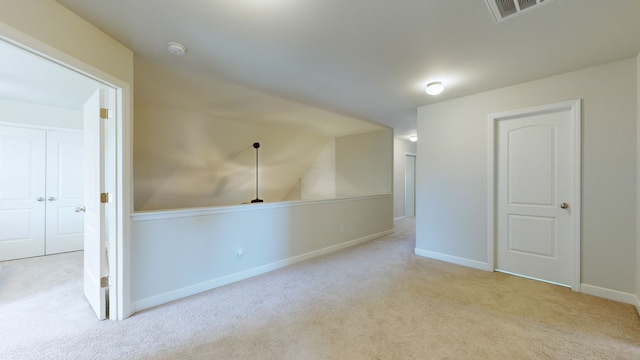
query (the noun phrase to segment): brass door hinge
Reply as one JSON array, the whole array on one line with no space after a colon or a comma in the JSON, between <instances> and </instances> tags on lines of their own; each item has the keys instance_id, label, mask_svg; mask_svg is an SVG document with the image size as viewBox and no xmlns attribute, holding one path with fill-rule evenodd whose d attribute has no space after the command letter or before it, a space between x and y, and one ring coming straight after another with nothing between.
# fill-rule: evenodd
<instances>
[{"instance_id":1,"label":"brass door hinge","mask_svg":"<svg viewBox=\"0 0 640 360\"><path fill-rule=\"evenodd\" d=\"M101 193L100 196L100 202L103 203L109 203L111 201L111 197L109 193Z\"/></svg>"},{"instance_id":2,"label":"brass door hinge","mask_svg":"<svg viewBox=\"0 0 640 360\"><path fill-rule=\"evenodd\" d=\"M100 118L103 119L108 119L110 118L110 114L109 109L105 108L100 108Z\"/></svg>"},{"instance_id":3,"label":"brass door hinge","mask_svg":"<svg viewBox=\"0 0 640 360\"><path fill-rule=\"evenodd\" d=\"M106 277L102 277L100 280L100 286L101 288L105 288L109 287L109 280L110 280L108 276Z\"/></svg>"}]
</instances>

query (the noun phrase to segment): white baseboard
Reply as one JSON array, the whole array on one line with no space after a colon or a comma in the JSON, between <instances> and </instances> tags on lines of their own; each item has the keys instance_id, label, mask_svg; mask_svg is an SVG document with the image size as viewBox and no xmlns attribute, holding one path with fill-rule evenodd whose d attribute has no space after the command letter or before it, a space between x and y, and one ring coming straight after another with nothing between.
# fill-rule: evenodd
<instances>
[{"instance_id":1,"label":"white baseboard","mask_svg":"<svg viewBox=\"0 0 640 360\"><path fill-rule=\"evenodd\" d=\"M640 313L640 301L636 294L622 292L620 291L609 289L583 283L581 286L581 292L587 294L611 300L632 305L634 305Z\"/></svg>"},{"instance_id":2,"label":"white baseboard","mask_svg":"<svg viewBox=\"0 0 640 360\"><path fill-rule=\"evenodd\" d=\"M414 252L416 255L434 259L452 263L481 270L488 271L495 271L488 263L470 259L458 257L450 255L425 250L421 249L415 248Z\"/></svg>"},{"instance_id":3,"label":"white baseboard","mask_svg":"<svg viewBox=\"0 0 640 360\"><path fill-rule=\"evenodd\" d=\"M232 274L174 290L135 301L131 303L131 314L137 312L190 296L219 287L243 280L272 271L303 261L340 250L371 240L388 235L393 233L393 229L385 231L324 248L271 263Z\"/></svg>"}]
</instances>

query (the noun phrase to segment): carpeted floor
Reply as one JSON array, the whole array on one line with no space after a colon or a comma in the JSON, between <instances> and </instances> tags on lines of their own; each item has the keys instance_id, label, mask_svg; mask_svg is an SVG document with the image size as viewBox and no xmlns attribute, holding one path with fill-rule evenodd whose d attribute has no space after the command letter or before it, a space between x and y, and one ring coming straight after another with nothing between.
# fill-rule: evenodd
<instances>
[{"instance_id":1,"label":"carpeted floor","mask_svg":"<svg viewBox=\"0 0 640 360\"><path fill-rule=\"evenodd\" d=\"M82 252L0 263L0 359L415 359L640 359L640 319L634 307L574 292L565 288L498 273L484 272L415 256L415 218L395 221L396 233L351 248L139 313L124 321L97 321L82 297Z\"/></svg>"}]
</instances>

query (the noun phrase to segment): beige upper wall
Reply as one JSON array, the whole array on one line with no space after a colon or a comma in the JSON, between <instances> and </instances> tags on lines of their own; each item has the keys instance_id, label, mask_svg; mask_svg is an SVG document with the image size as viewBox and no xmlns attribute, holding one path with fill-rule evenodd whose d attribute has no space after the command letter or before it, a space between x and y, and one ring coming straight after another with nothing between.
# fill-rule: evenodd
<instances>
[{"instance_id":1,"label":"beige upper wall","mask_svg":"<svg viewBox=\"0 0 640 360\"><path fill-rule=\"evenodd\" d=\"M92 25L68 10L53 0L0 0L0 21L56 49L66 53L86 63L129 84L133 84L133 53L125 47Z\"/></svg>"},{"instance_id":2,"label":"beige upper wall","mask_svg":"<svg viewBox=\"0 0 640 360\"><path fill-rule=\"evenodd\" d=\"M200 113L158 106L151 107L139 105L135 107L136 125L134 132L134 164L135 209L139 211L196 207L237 205L248 202L255 198L255 178L256 152L252 145L259 141L259 197L266 202L284 201L291 190L299 181L304 172L331 139L326 136L308 133L285 127L263 126L215 117Z\"/></svg>"},{"instance_id":3,"label":"beige upper wall","mask_svg":"<svg viewBox=\"0 0 640 360\"><path fill-rule=\"evenodd\" d=\"M134 163L135 211L142 211L200 207L240 205L255 199L255 150L251 144L259 141L259 197L267 203L293 200L292 190L299 194L296 200L386 194L391 192L392 146L392 130L388 129L333 139L323 135L308 133L292 127L265 126L220 118L173 108L137 105L135 109L136 123L134 134ZM333 182L330 189L309 197L305 188L317 183ZM323 156L323 151L334 141L336 145ZM323 160L318 164L320 154Z\"/></svg>"},{"instance_id":4,"label":"beige upper wall","mask_svg":"<svg viewBox=\"0 0 640 360\"><path fill-rule=\"evenodd\" d=\"M302 177L300 183L300 196L298 199L304 200L327 199L336 198L336 153L335 138L332 138L305 172Z\"/></svg>"},{"instance_id":5,"label":"beige upper wall","mask_svg":"<svg viewBox=\"0 0 640 360\"><path fill-rule=\"evenodd\" d=\"M582 210L582 283L635 294L636 254L636 114L637 102L636 81L637 65L635 59L630 59L419 108L418 115L418 134L421 142L417 157L418 195L417 248L481 262L487 262L487 190L488 114L575 99L583 99Z\"/></svg>"},{"instance_id":6,"label":"beige upper wall","mask_svg":"<svg viewBox=\"0 0 640 360\"><path fill-rule=\"evenodd\" d=\"M387 129L356 135L340 137L336 139L336 197L346 197L381 194L387 194L392 192L393 157L393 129Z\"/></svg>"}]
</instances>

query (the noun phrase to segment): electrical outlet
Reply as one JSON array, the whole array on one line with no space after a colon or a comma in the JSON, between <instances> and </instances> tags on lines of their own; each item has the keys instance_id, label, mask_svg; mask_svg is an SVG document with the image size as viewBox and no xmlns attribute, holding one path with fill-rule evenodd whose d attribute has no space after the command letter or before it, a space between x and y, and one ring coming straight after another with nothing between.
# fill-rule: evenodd
<instances>
[{"instance_id":1,"label":"electrical outlet","mask_svg":"<svg viewBox=\"0 0 640 360\"><path fill-rule=\"evenodd\" d=\"M344 232L344 224L340 224L339 231L340 233Z\"/></svg>"},{"instance_id":2,"label":"electrical outlet","mask_svg":"<svg viewBox=\"0 0 640 360\"><path fill-rule=\"evenodd\" d=\"M238 257L242 257L244 253L244 251L243 247L237 247L236 250L236 256Z\"/></svg>"}]
</instances>

